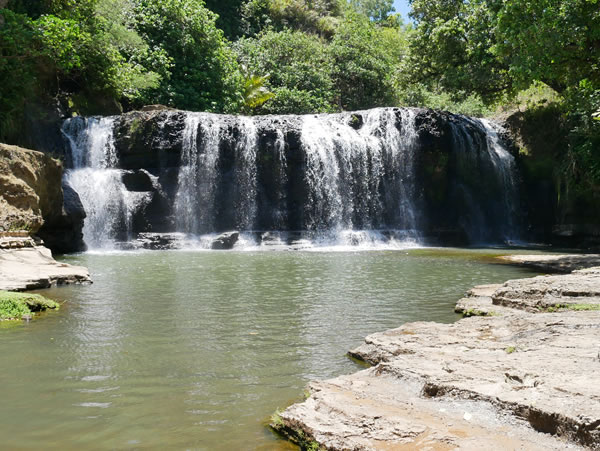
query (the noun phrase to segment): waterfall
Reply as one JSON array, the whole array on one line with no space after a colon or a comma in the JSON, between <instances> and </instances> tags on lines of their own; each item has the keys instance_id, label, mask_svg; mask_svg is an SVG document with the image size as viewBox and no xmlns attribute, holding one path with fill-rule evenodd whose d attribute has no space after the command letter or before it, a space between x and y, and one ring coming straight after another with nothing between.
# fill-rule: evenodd
<instances>
[{"instance_id":1,"label":"waterfall","mask_svg":"<svg viewBox=\"0 0 600 451\"><path fill-rule=\"evenodd\" d=\"M461 220L462 225L467 232L472 243L484 244L490 241L489 232L492 228L499 234L504 242L517 241L519 237L518 216L518 185L516 177L516 164L514 158L501 142L498 133L499 127L486 120L463 117L461 122L452 124L458 170L455 178L457 187L466 206L466 213ZM472 131L473 127L481 133L475 135ZM492 188L495 195L489 193Z\"/></svg>"},{"instance_id":2,"label":"waterfall","mask_svg":"<svg viewBox=\"0 0 600 451\"><path fill-rule=\"evenodd\" d=\"M400 127L397 126L396 111L388 109L374 109L365 113L364 125L357 129L356 117L348 114L309 116L303 118L301 139L306 153L306 177L309 185L308 220L305 227L310 230L327 230L334 233L346 230L363 229L398 229L409 234L415 234L417 227L414 203L412 162L415 140L414 111L401 109Z\"/></svg>"},{"instance_id":3,"label":"waterfall","mask_svg":"<svg viewBox=\"0 0 600 451\"><path fill-rule=\"evenodd\" d=\"M220 130L219 123L214 115L195 113L189 113L185 119L185 127L183 133L182 156L182 165L179 170L178 185L175 201L176 224L178 231L195 234L211 232L214 228L215 206L215 194L217 178L217 167L219 152ZM203 142L198 147L198 137L199 127L202 128L201 138Z\"/></svg>"},{"instance_id":4,"label":"waterfall","mask_svg":"<svg viewBox=\"0 0 600 451\"><path fill-rule=\"evenodd\" d=\"M114 144L113 129L116 117L90 118L76 117L65 121L61 130L69 143L71 152L72 168L65 172L66 182L78 193L87 215L83 227L84 240L89 248L111 248L115 240L125 240L131 238L131 216L137 205L143 202L145 196L139 193L128 191L122 182L122 171L117 168L118 160Z\"/></svg>"},{"instance_id":5,"label":"waterfall","mask_svg":"<svg viewBox=\"0 0 600 451\"><path fill-rule=\"evenodd\" d=\"M65 121L62 130L70 148L71 169L66 172L66 179L79 194L87 214L83 239L91 247L109 247L143 232L180 232L202 247L209 247L216 233L234 230L242 232L237 246L308 247L317 246L400 247L429 241L487 243L519 239L518 181L515 162L500 138L500 129L490 122L467 117L410 108L380 108L364 111L330 114L249 117L173 111L106 117L75 118Z\"/></svg>"}]
</instances>

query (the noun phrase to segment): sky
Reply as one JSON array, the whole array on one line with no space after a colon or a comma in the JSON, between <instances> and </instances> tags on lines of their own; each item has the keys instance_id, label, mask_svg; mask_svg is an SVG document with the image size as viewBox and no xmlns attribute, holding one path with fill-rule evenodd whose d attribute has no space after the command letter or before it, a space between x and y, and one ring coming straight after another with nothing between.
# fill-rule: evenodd
<instances>
[{"instance_id":1,"label":"sky","mask_svg":"<svg viewBox=\"0 0 600 451\"><path fill-rule=\"evenodd\" d=\"M397 12L401 13L406 23L409 20L408 15L409 7L408 0L394 0L394 7L396 11Z\"/></svg>"}]
</instances>

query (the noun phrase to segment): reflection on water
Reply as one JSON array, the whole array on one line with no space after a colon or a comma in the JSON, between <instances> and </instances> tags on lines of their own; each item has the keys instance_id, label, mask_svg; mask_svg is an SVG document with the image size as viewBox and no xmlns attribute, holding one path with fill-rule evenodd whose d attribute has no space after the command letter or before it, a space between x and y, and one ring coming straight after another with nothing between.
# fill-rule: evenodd
<instances>
[{"instance_id":1,"label":"reflection on water","mask_svg":"<svg viewBox=\"0 0 600 451\"><path fill-rule=\"evenodd\" d=\"M96 283L90 286L57 288L44 291L50 297L67 301L59 310L29 323L0 329L0 353L3 369L0 373L0 431L5 448L102 449L271 449L288 447L264 427L265 420L277 407L284 408L300 396L307 381L356 371L357 366L344 356L347 350L361 343L364 335L415 320L454 321L453 304L472 285L502 281L527 274L523 269L485 263L485 253L474 251L459 252L403 251L347 253L287 252L164 252L89 254L69 257L67 261L88 266Z\"/></svg>"}]
</instances>

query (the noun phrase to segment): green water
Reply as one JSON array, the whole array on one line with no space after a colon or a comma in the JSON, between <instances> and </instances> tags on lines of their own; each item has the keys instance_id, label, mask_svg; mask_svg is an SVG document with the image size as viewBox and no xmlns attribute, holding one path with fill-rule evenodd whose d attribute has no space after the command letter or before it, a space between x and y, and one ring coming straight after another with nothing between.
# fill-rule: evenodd
<instances>
[{"instance_id":1,"label":"green water","mask_svg":"<svg viewBox=\"0 0 600 451\"><path fill-rule=\"evenodd\" d=\"M70 257L65 261L88 266L95 282L92 286L57 287L42 293L65 302L59 311L47 313L28 323L0 324L0 433L2 449L284 449L289 446L264 427L270 413L299 399L308 380L330 377L357 370L358 366L345 356L347 350L360 344L364 336L414 320L454 321L453 305L472 285L502 281L531 274L522 269L488 263L490 251L421 251L341 252L163 252L87 254Z\"/></svg>"}]
</instances>

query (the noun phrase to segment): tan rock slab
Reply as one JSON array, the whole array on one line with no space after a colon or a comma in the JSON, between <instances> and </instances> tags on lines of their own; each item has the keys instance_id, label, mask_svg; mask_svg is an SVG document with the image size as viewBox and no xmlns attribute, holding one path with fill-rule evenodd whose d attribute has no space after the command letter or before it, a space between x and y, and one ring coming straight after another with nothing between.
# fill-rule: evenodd
<instances>
[{"instance_id":1,"label":"tan rock slab","mask_svg":"<svg viewBox=\"0 0 600 451\"><path fill-rule=\"evenodd\" d=\"M91 283L89 272L87 268L57 262L52 256L50 250L42 246L34 246L15 249L0 249L0 290L17 291L44 288L59 284L86 283Z\"/></svg>"}]
</instances>

